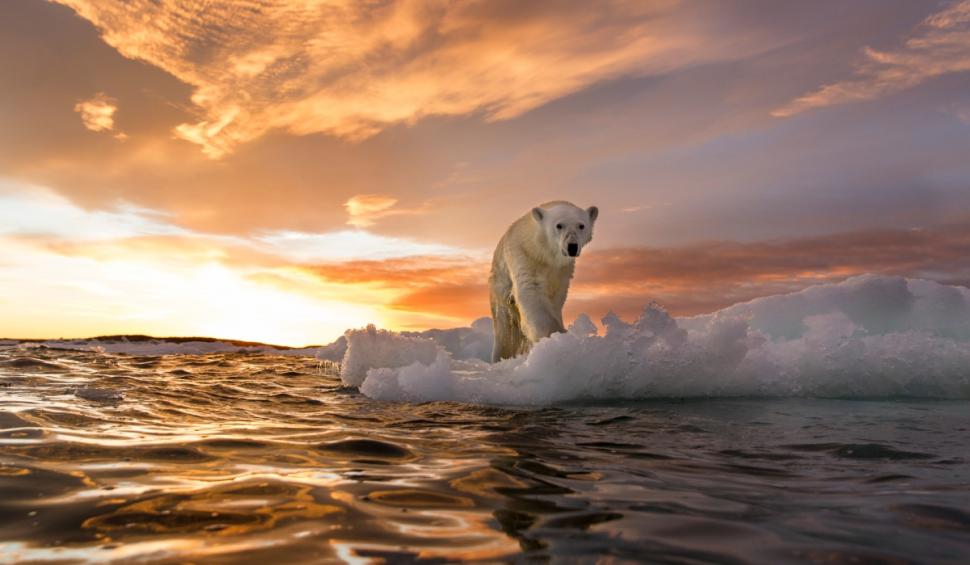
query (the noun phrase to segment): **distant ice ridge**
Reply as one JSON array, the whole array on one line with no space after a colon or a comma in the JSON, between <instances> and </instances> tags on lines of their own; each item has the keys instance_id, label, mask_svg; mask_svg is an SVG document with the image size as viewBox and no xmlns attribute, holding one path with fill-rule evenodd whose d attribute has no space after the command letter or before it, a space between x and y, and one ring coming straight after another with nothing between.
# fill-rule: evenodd
<instances>
[{"instance_id":1,"label":"distant ice ridge","mask_svg":"<svg viewBox=\"0 0 970 565\"><path fill-rule=\"evenodd\" d=\"M627 323L612 314L603 319L606 334L601 336L587 315L580 316L567 332L539 341L527 355L494 364L475 359L460 359L431 339L369 328L347 332L347 346L342 365L342 379L371 398L396 401L426 401L445 400L505 405L537 405L590 400L746 396L868 398L906 397L970 399L970 290L919 279L866 275L835 284L821 285L790 294L773 296L738 304L709 315L675 319L657 304L648 305L635 323Z\"/></svg>"},{"instance_id":2,"label":"distant ice ridge","mask_svg":"<svg viewBox=\"0 0 970 565\"><path fill-rule=\"evenodd\" d=\"M217 353L263 353L288 356L316 356L320 347L296 348L288 348L284 349L267 345L243 345L227 341L212 340L200 341L168 341L164 339L144 339L131 341L124 339L81 339L79 340L52 340L28 342L11 341L13 345L23 348L45 347L59 349L68 349L106 353L146 356L171 355L199 355ZM6 345L0 342L0 346Z\"/></svg>"}]
</instances>

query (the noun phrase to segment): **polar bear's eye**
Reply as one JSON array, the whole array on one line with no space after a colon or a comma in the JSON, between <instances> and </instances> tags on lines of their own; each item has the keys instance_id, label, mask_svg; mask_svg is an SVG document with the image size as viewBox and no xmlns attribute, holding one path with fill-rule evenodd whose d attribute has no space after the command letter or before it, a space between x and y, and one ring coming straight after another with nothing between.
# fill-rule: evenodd
<instances>
[{"instance_id":1,"label":"polar bear's eye","mask_svg":"<svg viewBox=\"0 0 970 565\"><path fill-rule=\"evenodd\" d=\"M563 226L562 225L561 223L555 225L557 230L561 230Z\"/></svg>"},{"instance_id":2,"label":"polar bear's eye","mask_svg":"<svg viewBox=\"0 0 970 565\"><path fill-rule=\"evenodd\" d=\"M584 230L585 227L584 224L579 224L578 229L580 230Z\"/></svg>"}]
</instances>

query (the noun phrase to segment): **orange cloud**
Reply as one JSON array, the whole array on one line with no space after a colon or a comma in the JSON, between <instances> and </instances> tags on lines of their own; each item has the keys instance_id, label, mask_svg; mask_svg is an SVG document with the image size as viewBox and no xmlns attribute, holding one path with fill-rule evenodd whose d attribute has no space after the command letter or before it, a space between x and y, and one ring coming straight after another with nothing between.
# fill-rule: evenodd
<instances>
[{"instance_id":1,"label":"orange cloud","mask_svg":"<svg viewBox=\"0 0 970 565\"><path fill-rule=\"evenodd\" d=\"M74 110L80 115L83 125L88 129L95 132L111 132L114 128L114 115L117 110L117 101L113 98L109 97L103 92L99 92L89 99L80 101L75 105ZM118 132L115 137L123 141L127 136L122 132Z\"/></svg>"},{"instance_id":2,"label":"orange cloud","mask_svg":"<svg viewBox=\"0 0 970 565\"><path fill-rule=\"evenodd\" d=\"M387 195L370 194L354 195L343 204L349 216L347 224L359 228L364 228L372 226L381 218L396 216L422 214L429 210L431 206L427 202L421 206L413 208L397 208L398 199Z\"/></svg>"},{"instance_id":3,"label":"orange cloud","mask_svg":"<svg viewBox=\"0 0 970 565\"><path fill-rule=\"evenodd\" d=\"M445 283L418 289L412 292L407 293L389 304L390 308L406 312L425 314L435 314L441 317L465 323L484 316L489 316L489 291L486 283L479 280L473 283Z\"/></svg>"},{"instance_id":4,"label":"orange cloud","mask_svg":"<svg viewBox=\"0 0 970 565\"><path fill-rule=\"evenodd\" d=\"M361 228L373 225L376 219L391 213L391 208L399 201L395 198L381 195L355 195L346 201L344 205L349 217L347 224Z\"/></svg>"},{"instance_id":5,"label":"orange cloud","mask_svg":"<svg viewBox=\"0 0 970 565\"><path fill-rule=\"evenodd\" d=\"M329 283L355 285L386 290L391 294L385 306L403 314L396 320L401 326L426 328L428 324L462 325L476 318L488 315L488 264L465 257L447 257L420 256L378 261L356 261L301 267L306 271Z\"/></svg>"},{"instance_id":6,"label":"orange cloud","mask_svg":"<svg viewBox=\"0 0 970 565\"><path fill-rule=\"evenodd\" d=\"M351 140L364 139L394 124L409 124L428 116L479 113L491 120L507 119L602 80L624 75L658 73L695 63L737 56L762 38L723 38L705 33L694 14L679 12L677 0L646 2L611 0L595 7L566 1L541 8L516 2L444 1L359 2L352 0L321 2L250 2L244 7L229 0L195 3L166 0L108 1L58 0L97 26L104 40L126 57L155 65L195 88L192 97L199 118L175 127L175 136L199 145L209 157L218 158L274 129L297 134L323 133Z\"/></svg>"},{"instance_id":7,"label":"orange cloud","mask_svg":"<svg viewBox=\"0 0 970 565\"><path fill-rule=\"evenodd\" d=\"M871 100L915 86L939 75L970 71L970 0L959 0L924 20L912 37L907 40L902 47L893 51L881 51L868 47L863 50L865 58L856 70L856 78L826 85L813 92L804 95L773 111L772 115L778 117L788 117L810 109L857 101Z\"/></svg>"},{"instance_id":8,"label":"orange cloud","mask_svg":"<svg viewBox=\"0 0 970 565\"><path fill-rule=\"evenodd\" d=\"M487 266L483 263L475 262L463 257L414 256L410 257L381 260L363 260L305 266L305 270L329 281L346 283L381 284L393 283L398 286L409 287L440 283L453 283L473 277L487 276Z\"/></svg>"}]
</instances>

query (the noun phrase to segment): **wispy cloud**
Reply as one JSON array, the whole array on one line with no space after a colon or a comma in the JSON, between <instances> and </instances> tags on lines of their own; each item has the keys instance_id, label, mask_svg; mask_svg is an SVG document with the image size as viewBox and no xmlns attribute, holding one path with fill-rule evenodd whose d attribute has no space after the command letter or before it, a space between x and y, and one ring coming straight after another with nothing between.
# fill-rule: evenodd
<instances>
[{"instance_id":1,"label":"wispy cloud","mask_svg":"<svg viewBox=\"0 0 970 565\"><path fill-rule=\"evenodd\" d=\"M460 325L478 317L488 315L488 263L478 257L454 255L450 256L410 256L379 261L371 260L321 264L300 268L328 282L383 289L392 296L386 303L386 308L409 314L404 319L407 324L425 328L431 325Z\"/></svg>"},{"instance_id":2,"label":"wispy cloud","mask_svg":"<svg viewBox=\"0 0 970 565\"><path fill-rule=\"evenodd\" d=\"M373 194L354 195L345 202L344 207L348 215L347 224L359 228L366 228L375 225L379 219L395 216L403 216L424 214L429 211L431 207L429 201L417 207L405 208L397 207L398 199L387 195Z\"/></svg>"},{"instance_id":3,"label":"wispy cloud","mask_svg":"<svg viewBox=\"0 0 970 565\"><path fill-rule=\"evenodd\" d=\"M91 240L136 237L150 235L188 235L188 231L168 222L164 214L121 201L106 210L84 210L66 198L49 189L41 187L27 187L0 182L0 236L9 235L27 236L34 235L61 237L73 240Z\"/></svg>"},{"instance_id":4,"label":"wispy cloud","mask_svg":"<svg viewBox=\"0 0 970 565\"><path fill-rule=\"evenodd\" d=\"M347 223L352 226L361 228L373 225L376 219L387 215L392 212L391 208L399 201L395 198L382 195L355 195L346 201L344 205L349 217Z\"/></svg>"},{"instance_id":5,"label":"wispy cloud","mask_svg":"<svg viewBox=\"0 0 970 565\"><path fill-rule=\"evenodd\" d=\"M596 82L626 74L648 74L702 61L728 58L749 50L753 39L705 37L695 13L679 14L677 0L646 1L610 0L591 6L584 2L558 2L540 7L531 3L470 1L464 2L433 1L367 2L333 0L328 2L276 1L188 3L174 0L99 1L58 0L98 27L104 40L125 56L155 65L195 88L193 99L199 119L176 126L174 135L201 146L206 154L216 159L273 129L299 134L322 133L358 141L395 124L409 124L431 115L451 116L478 113L491 120L507 119Z\"/></svg>"},{"instance_id":6,"label":"wispy cloud","mask_svg":"<svg viewBox=\"0 0 970 565\"><path fill-rule=\"evenodd\" d=\"M863 51L864 60L858 65L854 78L826 85L814 91L804 95L773 111L772 115L778 117L788 117L811 109L858 101L871 100L913 87L935 77L946 74L970 71L970 0L959 0L924 20L909 39L898 49L883 52L867 46Z\"/></svg>"},{"instance_id":7,"label":"wispy cloud","mask_svg":"<svg viewBox=\"0 0 970 565\"><path fill-rule=\"evenodd\" d=\"M962 122L965 124L970 125L970 105L956 105L950 108L951 112Z\"/></svg>"},{"instance_id":8,"label":"wispy cloud","mask_svg":"<svg viewBox=\"0 0 970 565\"><path fill-rule=\"evenodd\" d=\"M99 92L89 99L79 101L73 109L80 115L83 125L88 129L96 132L110 132L115 129L114 116L117 110L117 101L103 92ZM120 140L124 140L127 136L122 132L116 132L113 136Z\"/></svg>"},{"instance_id":9,"label":"wispy cloud","mask_svg":"<svg viewBox=\"0 0 970 565\"><path fill-rule=\"evenodd\" d=\"M34 238L38 241L56 244L58 250L98 250L99 257L120 252L124 248L148 255L159 253L164 254L173 249L191 250L192 257L220 257L244 255L250 259L259 253L263 258L276 257L275 264L384 260L415 256L426 257L443 257L468 256L471 250L445 244L376 234L363 229L346 229L327 232L271 231L245 235L233 235L199 232L174 224L172 215L120 201L106 209L85 209L61 195L45 187L14 184L0 181L0 237Z\"/></svg>"},{"instance_id":10,"label":"wispy cloud","mask_svg":"<svg viewBox=\"0 0 970 565\"><path fill-rule=\"evenodd\" d=\"M268 233L258 236L255 240L272 247L272 252L296 262L341 261L387 259L411 256L451 256L465 253L462 249L444 244L416 241L412 239L384 236L359 229L319 233L312 233L289 231Z\"/></svg>"}]
</instances>

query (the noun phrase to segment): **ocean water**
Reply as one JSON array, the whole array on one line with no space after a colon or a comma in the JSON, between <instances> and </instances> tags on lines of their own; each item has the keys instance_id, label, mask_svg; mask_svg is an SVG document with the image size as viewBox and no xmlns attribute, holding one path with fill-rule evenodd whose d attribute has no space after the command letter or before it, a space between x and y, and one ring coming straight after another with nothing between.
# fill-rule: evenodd
<instances>
[{"instance_id":1,"label":"ocean water","mask_svg":"<svg viewBox=\"0 0 970 565\"><path fill-rule=\"evenodd\" d=\"M708 316L676 319L653 304L636 320L578 318L567 332L542 341L525 357L485 364L491 333L481 320L469 328L402 334L370 328L354 330L325 347L298 349L210 341L94 340L0 343L0 563L265 563L509 561L703 563L968 563L970 554L970 290L918 280L869 276L734 306Z\"/></svg>"},{"instance_id":2,"label":"ocean water","mask_svg":"<svg viewBox=\"0 0 970 565\"><path fill-rule=\"evenodd\" d=\"M0 562L337 562L441 562L455 559L584 561L596 559L679 563L966 563L970 550L970 407L966 401L725 398L584 403L542 407L499 407L450 402L406 403L375 401L341 383L337 366L310 358L257 353L149 356L10 347L0 350Z\"/></svg>"}]
</instances>

